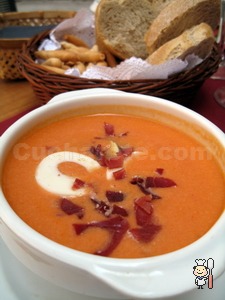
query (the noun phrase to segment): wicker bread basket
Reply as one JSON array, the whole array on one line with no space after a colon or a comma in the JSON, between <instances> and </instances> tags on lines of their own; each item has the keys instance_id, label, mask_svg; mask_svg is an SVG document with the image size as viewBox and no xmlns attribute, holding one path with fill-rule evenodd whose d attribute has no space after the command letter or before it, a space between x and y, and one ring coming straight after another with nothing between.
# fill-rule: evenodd
<instances>
[{"instance_id":1,"label":"wicker bread basket","mask_svg":"<svg viewBox=\"0 0 225 300\"><path fill-rule=\"evenodd\" d=\"M45 31L31 39L27 44L23 45L22 52L18 59L18 67L21 73L30 83L36 95L43 105L47 102L54 96L60 93L74 90L78 90L90 88L110 88L130 92L156 96L160 97L179 103L185 104L189 102L205 80L211 76L218 68L220 61L220 55L216 42L210 56L199 65L192 69L173 76L166 80L128 80L113 81L94 79L93 80L71 76L57 74L47 70L34 62L34 51L36 51L41 41L48 36L48 32Z\"/></svg>"},{"instance_id":2,"label":"wicker bread basket","mask_svg":"<svg viewBox=\"0 0 225 300\"><path fill-rule=\"evenodd\" d=\"M73 17L75 14L75 12L69 11L35 11L33 12L18 12L4 13L0 13L0 29L12 26L40 26L56 25L65 19ZM23 43L27 42L30 38L0 38L0 79L17 79L22 78L21 74L18 70L16 66L17 56L20 52Z\"/></svg>"}]
</instances>

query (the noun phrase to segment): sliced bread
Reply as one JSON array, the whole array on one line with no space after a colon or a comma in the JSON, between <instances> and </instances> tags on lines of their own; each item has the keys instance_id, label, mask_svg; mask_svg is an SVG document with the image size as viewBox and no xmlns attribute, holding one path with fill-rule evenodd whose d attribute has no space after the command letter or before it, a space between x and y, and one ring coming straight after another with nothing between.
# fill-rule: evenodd
<instances>
[{"instance_id":1,"label":"sliced bread","mask_svg":"<svg viewBox=\"0 0 225 300\"><path fill-rule=\"evenodd\" d=\"M185 31L179 36L171 40L163 45L149 56L147 60L150 64L154 64L156 65L164 63L168 60L178 58L183 59L190 54L194 54L198 56L203 59L207 57L211 53L214 43L214 35L211 26L205 23L200 24L195 26Z\"/></svg>"},{"instance_id":2,"label":"sliced bread","mask_svg":"<svg viewBox=\"0 0 225 300\"><path fill-rule=\"evenodd\" d=\"M214 30L219 23L220 11L220 0L174 0L164 8L155 19L150 26L145 36L145 39L149 54L151 54L157 49L165 43L170 40L179 36L183 31L203 22L208 23Z\"/></svg>"},{"instance_id":3,"label":"sliced bread","mask_svg":"<svg viewBox=\"0 0 225 300\"><path fill-rule=\"evenodd\" d=\"M101 0L97 8L95 16L95 26L97 43L105 47L113 54L121 59L125 59L133 56L140 57L145 59L148 55L144 38L146 32L152 22L163 8L173 0L143 0L139 1L135 0Z\"/></svg>"}]
</instances>

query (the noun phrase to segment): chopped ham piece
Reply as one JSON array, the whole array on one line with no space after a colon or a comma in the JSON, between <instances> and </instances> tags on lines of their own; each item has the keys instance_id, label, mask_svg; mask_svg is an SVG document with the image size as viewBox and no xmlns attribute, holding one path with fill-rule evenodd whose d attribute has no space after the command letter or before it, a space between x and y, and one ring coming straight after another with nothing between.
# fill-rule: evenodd
<instances>
[{"instance_id":1,"label":"chopped ham piece","mask_svg":"<svg viewBox=\"0 0 225 300\"><path fill-rule=\"evenodd\" d=\"M100 250L98 250L93 254L104 256L109 256L116 247L117 247L127 231L129 227L127 220L120 216L116 216L116 217L101 221L97 222L92 222L85 224L73 224L73 226L77 235L79 235L87 229L87 228L92 227L96 227L108 230L111 235L111 238L109 242L106 246L106 247Z\"/></svg>"},{"instance_id":2,"label":"chopped ham piece","mask_svg":"<svg viewBox=\"0 0 225 300\"><path fill-rule=\"evenodd\" d=\"M134 228L130 229L130 233L132 234L134 238L140 242L142 242L146 243L152 241L152 240L155 236L161 229L161 227L162 226L151 223L153 224L148 224L142 227Z\"/></svg>"},{"instance_id":3,"label":"chopped ham piece","mask_svg":"<svg viewBox=\"0 0 225 300\"><path fill-rule=\"evenodd\" d=\"M172 180L167 178L161 177L147 177L145 183L145 187L147 188L151 187L152 188L164 188L176 186L176 183Z\"/></svg>"},{"instance_id":4,"label":"chopped ham piece","mask_svg":"<svg viewBox=\"0 0 225 300\"><path fill-rule=\"evenodd\" d=\"M118 191L119 192L115 191L111 191L110 190L106 191L106 196L109 202L120 202L124 200L124 194L122 192Z\"/></svg>"},{"instance_id":5,"label":"chopped ham piece","mask_svg":"<svg viewBox=\"0 0 225 300\"><path fill-rule=\"evenodd\" d=\"M113 136L114 134L114 126L111 124L105 122L104 125L105 134L109 136Z\"/></svg>"},{"instance_id":6,"label":"chopped ham piece","mask_svg":"<svg viewBox=\"0 0 225 300\"><path fill-rule=\"evenodd\" d=\"M79 219L83 218L84 214L84 208L80 206L65 198L61 198L63 199L60 199L60 206L61 210L67 214L68 215L76 214Z\"/></svg>"}]
</instances>

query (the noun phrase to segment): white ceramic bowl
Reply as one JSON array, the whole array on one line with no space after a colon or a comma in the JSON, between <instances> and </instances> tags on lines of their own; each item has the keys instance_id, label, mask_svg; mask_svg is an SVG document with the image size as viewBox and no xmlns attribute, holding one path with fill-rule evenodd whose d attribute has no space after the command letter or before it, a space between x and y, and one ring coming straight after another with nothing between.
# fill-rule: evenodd
<instances>
[{"instance_id":1,"label":"white ceramic bowl","mask_svg":"<svg viewBox=\"0 0 225 300\"><path fill-rule=\"evenodd\" d=\"M98 256L73 250L58 244L44 237L25 224L10 207L1 190L0 193L0 234L5 243L18 260L35 273L47 280L59 286L71 291L102 298L131 298L154 299L178 295L196 288L192 271L196 258L214 258L216 262L213 272L215 279L221 275L225 269L225 213L223 213L216 223L202 238L190 245L177 251L167 254L150 258L134 259L117 259ZM1 155L0 162L1 169L9 150L18 138L23 135L32 127L52 117L63 113L81 108L93 108L103 104L113 106L115 110L124 112L124 106L128 105L136 107L135 114L149 114L149 109L153 109L179 118L174 124L185 130L191 131L208 147L218 156L221 166L225 166L225 136L223 132L210 122L196 113L184 107L166 100L153 97L128 93L105 89L92 89L80 92L70 92L56 96L50 103L31 112L19 120L6 131L1 138L0 151ZM218 143L212 143L207 137L212 135ZM156 113L150 117L157 117Z\"/></svg>"}]
</instances>

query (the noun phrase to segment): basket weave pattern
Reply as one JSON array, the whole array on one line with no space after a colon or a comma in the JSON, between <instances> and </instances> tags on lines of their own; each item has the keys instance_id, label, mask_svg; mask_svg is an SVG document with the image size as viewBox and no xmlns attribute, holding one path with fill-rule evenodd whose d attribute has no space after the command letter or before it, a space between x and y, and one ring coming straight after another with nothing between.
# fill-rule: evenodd
<instances>
[{"instance_id":1,"label":"basket weave pattern","mask_svg":"<svg viewBox=\"0 0 225 300\"><path fill-rule=\"evenodd\" d=\"M0 28L5 28L11 26L34 26L57 25L65 19L73 17L75 14L75 12L67 11L47 11L45 12L41 11L37 11L33 12L20 12L4 13L0 13ZM18 79L23 77L19 71L16 66L17 61L17 57L21 52L22 44L28 41L30 39L24 39L17 38L15 39L0 39L0 78L5 79Z\"/></svg>"},{"instance_id":2,"label":"basket weave pattern","mask_svg":"<svg viewBox=\"0 0 225 300\"><path fill-rule=\"evenodd\" d=\"M0 49L0 78L5 79L18 79L23 77L18 71L16 65L16 57L19 51L16 49L10 49L4 50L6 49Z\"/></svg>"},{"instance_id":3,"label":"basket weave pattern","mask_svg":"<svg viewBox=\"0 0 225 300\"><path fill-rule=\"evenodd\" d=\"M220 55L217 44L215 43L212 53L204 62L190 70L175 75L166 80L151 80L147 79L139 80L128 80L112 81L92 79L94 80L65 75L60 75L47 70L34 62L34 53L42 40L48 36L48 32L45 31L31 39L26 45L23 45L22 53L18 58L18 66L21 73L30 83L36 95L43 105L47 102L54 96L60 93L74 90L78 90L90 88L110 88L130 92L160 97L180 103L185 103L189 101L197 91L204 81L212 75L218 68L220 61Z\"/></svg>"}]
</instances>

